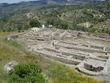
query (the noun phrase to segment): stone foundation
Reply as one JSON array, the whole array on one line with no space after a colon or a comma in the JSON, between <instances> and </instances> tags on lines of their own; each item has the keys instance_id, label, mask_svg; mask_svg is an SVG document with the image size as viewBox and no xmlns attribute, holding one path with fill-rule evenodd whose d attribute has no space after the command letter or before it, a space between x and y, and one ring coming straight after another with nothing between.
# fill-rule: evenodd
<instances>
[{"instance_id":1,"label":"stone foundation","mask_svg":"<svg viewBox=\"0 0 110 83\"><path fill-rule=\"evenodd\" d=\"M12 36L15 38L20 41L22 41L26 43L27 47L29 50L37 52L41 54L42 55L47 57L61 62L69 65L73 65L77 70L79 70L84 73L90 75L98 76L99 75L109 75L108 71L110 71L109 69L110 69L108 65L110 65L110 59L108 58L110 55L110 42L109 44L110 39L109 38L106 42L105 40L107 39L94 36L89 36L88 33L82 32L81 31L80 37L77 37L77 36L79 32L75 31L69 30L53 29L44 28L46 29L39 29L35 28L21 35L20 34L16 37ZM104 50L103 48L108 48Z\"/></svg>"}]
</instances>

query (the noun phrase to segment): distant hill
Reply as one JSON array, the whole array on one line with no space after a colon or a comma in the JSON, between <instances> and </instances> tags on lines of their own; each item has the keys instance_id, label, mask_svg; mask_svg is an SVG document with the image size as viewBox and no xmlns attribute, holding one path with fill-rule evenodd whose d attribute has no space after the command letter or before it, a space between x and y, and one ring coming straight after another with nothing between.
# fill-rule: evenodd
<instances>
[{"instance_id":1,"label":"distant hill","mask_svg":"<svg viewBox=\"0 0 110 83\"><path fill-rule=\"evenodd\" d=\"M6 14L8 14L16 11L20 9L22 9L26 8L24 9L28 8L27 9L32 7L36 7L34 8L41 6L54 4L58 4L61 5L59 4L67 5L65 4L70 5L74 4L73 5L79 4L83 4L93 2L99 2L104 0L38 0L36 1L31 1L16 3L11 4L5 3L1 3L0 6L0 17Z\"/></svg>"},{"instance_id":2,"label":"distant hill","mask_svg":"<svg viewBox=\"0 0 110 83\"><path fill-rule=\"evenodd\" d=\"M37 6L43 4L48 4L49 3L50 4L54 2L56 3L60 3L61 5L62 2L66 4L67 3L75 4L82 3L86 3L95 2L106 1L104 0L38 0L34 1L29 1L17 3L10 4L6 3L1 3L0 6L1 7L14 6L24 5L22 6L27 5L36 5Z\"/></svg>"},{"instance_id":3,"label":"distant hill","mask_svg":"<svg viewBox=\"0 0 110 83\"><path fill-rule=\"evenodd\" d=\"M99 2L103 0L48 0L49 3L49 1L53 2L62 3L62 2L66 4L82 4L94 2Z\"/></svg>"},{"instance_id":4,"label":"distant hill","mask_svg":"<svg viewBox=\"0 0 110 83\"><path fill-rule=\"evenodd\" d=\"M109 24L110 20L110 9L105 1L102 2L101 0L69 0L67 3L67 0L39 0L41 1L36 1L22 2L14 4L8 4L6 3L0 4L0 31L7 31L24 30L30 28L33 26L45 24L48 28L48 25L53 25L53 27L65 29L72 29L86 31L92 32L109 33L110 35L110 28ZM77 5L70 5L68 4L69 2L74 3L72 4L77 3ZM90 3L91 2L93 3Z\"/></svg>"}]
</instances>

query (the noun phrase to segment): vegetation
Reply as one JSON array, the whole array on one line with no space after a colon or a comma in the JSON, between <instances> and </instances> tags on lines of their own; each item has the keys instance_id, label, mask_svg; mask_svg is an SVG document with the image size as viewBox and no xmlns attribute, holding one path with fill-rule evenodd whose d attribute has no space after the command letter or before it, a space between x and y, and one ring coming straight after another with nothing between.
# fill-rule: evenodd
<instances>
[{"instance_id":1,"label":"vegetation","mask_svg":"<svg viewBox=\"0 0 110 83\"><path fill-rule=\"evenodd\" d=\"M41 25L39 21L35 19L33 19L32 21L31 19L30 26L33 27L41 27Z\"/></svg>"},{"instance_id":2,"label":"vegetation","mask_svg":"<svg viewBox=\"0 0 110 83\"><path fill-rule=\"evenodd\" d=\"M11 10L9 14L9 10L6 9L12 7L10 6L9 6L4 7L0 8L5 10L5 13L2 9L1 11L0 20L0 31L20 31L28 29L32 27L38 27L44 24L48 27L49 24L53 25L53 27L64 29L69 29L85 31L102 33L106 33L110 34L110 29L109 24L110 20L110 13L109 15L110 10L109 5L109 1L107 1L103 2L91 3L84 5L85 4L79 5L50 5L38 7L34 6L23 6L25 7L20 6L20 7L15 5L13 6L17 8L12 10Z\"/></svg>"},{"instance_id":3,"label":"vegetation","mask_svg":"<svg viewBox=\"0 0 110 83\"><path fill-rule=\"evenodd\" d=\"M38 66L39 65L33 65L29 64L31 65L21 64L17 66L15 66L14 70L13 70L9 73L8 80L9 83L46 83L46 81L41 70Z\"/></svg>"},{"instance_id":4,"label":"vegetation","mask_svg":"<svg viewBox=\"0 0 110 83\"><path fill-rule=\"evenodd\" d=\"M47 20L47 25L51 24L52 25L57 28L64 29L68 29L69 26L68 23L60 19L55 17L52 17Z\"/></svg>"}]
</instances>

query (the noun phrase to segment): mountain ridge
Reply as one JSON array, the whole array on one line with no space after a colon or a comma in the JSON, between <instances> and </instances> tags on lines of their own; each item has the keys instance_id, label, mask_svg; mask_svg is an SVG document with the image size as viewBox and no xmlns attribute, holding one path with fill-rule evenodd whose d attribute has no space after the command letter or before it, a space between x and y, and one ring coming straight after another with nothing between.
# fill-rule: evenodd
<instances>
[{"instance_id":1,"label":"mountain ridge","mask_svg":"<svg viewBox=\"0 0 110 83\"><path fill-rule=\"evenodd\" d=\"M67 3L71 3L72 4L77 3L75 4L82 3L86 3L95 2L106 1L104 0L37 0L35 1L24 1L17 3L0 3L0 7L11 6L12 5L16 5L27 4L31 3L29 4L47 4L56 3L60 3L61 5L62 2L66 4Z\"/></svg>"}]
</instances>

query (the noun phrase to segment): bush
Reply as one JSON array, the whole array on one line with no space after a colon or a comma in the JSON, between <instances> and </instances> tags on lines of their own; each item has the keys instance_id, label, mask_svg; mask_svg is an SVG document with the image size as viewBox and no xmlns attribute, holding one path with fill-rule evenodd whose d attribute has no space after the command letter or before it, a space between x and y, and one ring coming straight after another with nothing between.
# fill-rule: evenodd
<instances>
[{"instance_id":1,"label":"bush","mask_svg":"<svg viewBox=\"0 0 110 83\"><path fill-rule=\"evenodd\" d=\"M23 65L19 65L17 66L9 73L8 80L9 83L46 83L46 81L41 70L38 66L39 65L31 65L21 64Z\"/></svg>"},{"instance_id":2,"label":"bush","mask_svg":"<svg viewBox=\"0 0 110 83\"><path fill-rule=\"evenodd\" d=\"M41 25L41 24L38 20L34 19L30 21L30 26L33 27L40 27Z\"/></svg>"}]
</instances>

